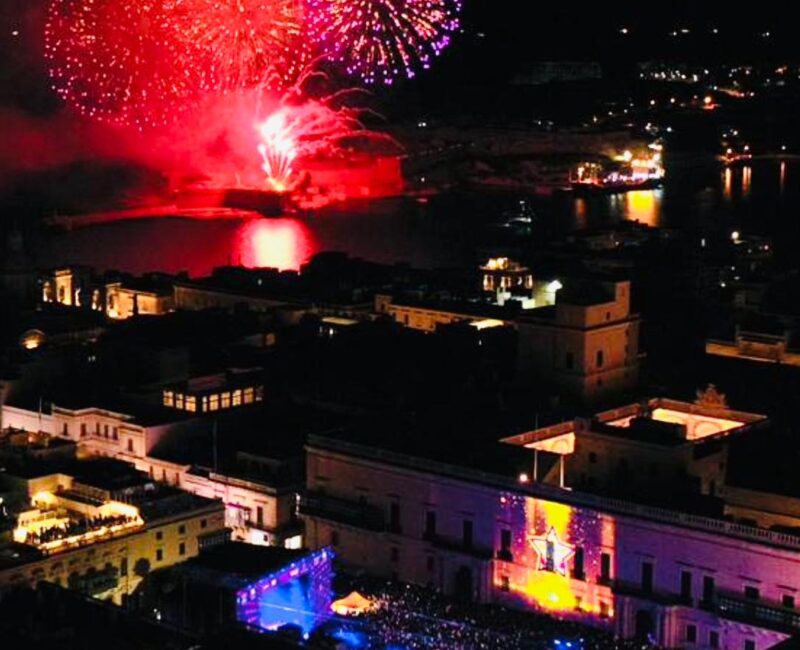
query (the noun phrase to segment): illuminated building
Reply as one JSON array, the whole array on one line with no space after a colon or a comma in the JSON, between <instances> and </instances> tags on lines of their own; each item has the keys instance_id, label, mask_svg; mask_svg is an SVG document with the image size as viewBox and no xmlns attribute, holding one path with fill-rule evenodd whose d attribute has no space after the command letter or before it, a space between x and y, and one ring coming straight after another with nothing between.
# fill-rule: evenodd
<instances>
[{"instance_id":1,"label":"illuminated building","mask_svg":"<svg viewBox=\"0 0 800 650\"><path fill-rule=\"evenodd\" d=\"M29 505L19 507L12 542L0 546L0 589L25 585L34 586L41 581L52 582L122 604L149 571L183 561L197 554L202 547L224 541L230 535L224 525L224 507L219 503L155 484L123 464L113 464L109 461L27 462L22 465L6 464L5 478L22 501L30 499Z\"/></svg>"},{"instance_id":2,"label":"illuminated building","mask_svg":"<svg viewBox=\"0 0 800 650\"><path fill-rule=\"evenodd\" d=\"M375 298L375 312L388 315L396 322L411 329L427 332L434 332L441 326L464 322L470 323L491 319L500 321L505 325L513 325L513 311L503 309L495 304L484 302L472 302L464 300L444 300L416 299L412 296L394 296L386 294L377 294Z\"/></svg>"},{"instance_id":3,"label":"illuminated building","mask_svg":"<svg viewBox=\"0 0 800 650\"><path fill-rule=\"evenodd\" d=\"M53 404L46 412L7 404L2 406L3 426L22 432L32 432L53 438L53 442L71 442L80 456L97 456L114 458L131 464L151 478L199 496L220 501L225 504L225 523L232 538L255 544L299 548L302 544L302 529L295 516L295 495L302 482L302 434L306 427L329 427L329 420L324 424L314 424L315 417L306 412L302 414L264 413L256 405L220 408L215 434L209 421L199 419L200 414L183 410L119 407L113 409L97 407L69 408ZM218 448L219 458L212 458L212 447ZM199 448L205 451L200 458L192 450ZM264 436L265 429L273 431L274 435Z\"/></svg>"},{"instance_id":4,"label":"illuminated building","mask_svg":"<svg viewBox=\"0 0 800 650\"><path fill-rule=\"evenodd\" d=\"M600 399L607 395L630 390L638 383L640 317L631 311L630 283L626 281L602 282L567 283L559 292L555 306L531 311L520 316L516 322L519 338L518 367L522 375L529 374L553 384L568 395L589 401Z\"/></svg>"},{"instance_id":5,"label":"illuminated building","mask_svg":"<svg viewBox=\"0 0 800 650\"><path fill-rule=\"evenodd\" d=\"M531 289L533 285L533 276L529 268L507 258L491 258L480 268L483 275L482 287L484 291L493 292L500 290L509 290L515 288Z\"/></svg>"},{"instance_id":6,"label":"illuminated building","mask_svg":"<svg viewBox=\"0 0 800 650\"><path fill-rule=\"evenodd\" d=\"M105 296L105 305L106 313L110 318L123 319L138 315L162 315L174 310L174 298L172 286L168 284L164 285L147 281L112 282L106 285Z\"/></svg>"},{"instance_id":7,"label":"illuminated building","mask_svg":"<svg viewBox=\"0 0 800 650\"><path fill-rule=\"evenodd\" d=\"M250 405L263 401L264 386L260 368L252 370L233 370L226 373L193 378L181 384L170 385L162 390L162 402L165 407L195 413L207 413Z\"/></svg>"},{"instance_id":8,"label":"illuminated building","mask_svg":"<svg viewBox=\"0 0 800 650\"><path fill-rule=\"evenodd\" d=\"M737 326L731 340L719 338L710 338L706 341L705 350L707 355L764 363L800 366L800 351L795 346L791 331L783 328L779 331L764 331L768 328L762 327L760 331L755 331Z\"/></svg>"},{"instance_id":9,"label":"illuminated building","mask_svg":"<svg viewBox=\"0 0 800 650\"><path fill-rule=\"evenodd\" d=\"M81 267L68 267L55 270L41 278L41 302L76 307L104 313L111 319L125 319L135 315L161 315L174 310L174 299L172 285L161 277L109 279L94 278L88 269Z\"/></svg>"},{"instance_id":10,"label":"illuminated building","mask_svg":"<svg viewBox=\"0 0 800 650\"><path fill-rule=\"evenodd\" d=\"M800 573L800 538L723 516L771 506L765 496L738 490L736 498L715 516L699 513L700 493L708 494L721 458L718 450L730 436L757 435L766 423L764 417L728 410L713 389L701 395L696 405L652 399L646 407L654 423L672 426L677 445L636 442L643 431L634 422L638 404L598 415L599 423L585 431L567 423L516 437L516 446L501 444L459 423L450 427L401 424L395 436L354 429L338 437L311 436L307 449L307 490L299 502L311 548L332 545L342 561L374 574L431 586L459 597L543 611L667 647L769 648L800 629L800 616L794 608ZM702 474L697 496L680 506L646 502L659 492L634 481L625 495L608 496L600 489L562 484L564 464L570 478L572 457L594 454L609 476L627 454L630 466L647 480L651 459L668 454ZM599 440L609 438L601 457ZM673 471L662 457L663 474ZM730 486L718 483L723 497ZM605 428L620 429L612 436Z\"/></svg>"},{"instance_id":11,"label":"illuminated building","mask_svg":"<svg viewBox=\"0 0 800 650\"><path fill-rule=\"evenodd\" d=\"M555 280L547 282L532 282L530 309L524 301L505 300L500 304L483 301L451 300L402 295L375 294L375 312L388 315L396 322L408 328L428 332L456 323L473 323L491 319L516 330L518 334L517 365L522 382L534 379L555 387L570 397L590 401L631 389L637 384L639 364L639 316L630 310L630 282L617 280L602 281Z\"/></svg>"}]
</instances>

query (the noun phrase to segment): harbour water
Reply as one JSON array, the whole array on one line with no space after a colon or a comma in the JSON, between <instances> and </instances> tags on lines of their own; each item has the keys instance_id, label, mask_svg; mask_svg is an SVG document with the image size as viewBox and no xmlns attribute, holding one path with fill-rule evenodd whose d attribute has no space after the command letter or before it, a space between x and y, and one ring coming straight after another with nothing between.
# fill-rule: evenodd
<instances>
[{"instance_id":1,"label":"harbour water","mask_svg":"<svg viewBox=\"0 0 800 650\"><path fill-rule=\"evenodd\" d=\"M49 231L32 245L36 263L43 267L75 263L135 273L155 270L167 272L187 271L194 276L206 274L215 267L228 264L295 269L315 253L325 250L345 251L352 255L383 263L405 262L419 267L442 267L473 263L493 237L492 225L515 209L522 197L492 194L472 193L436 197L422 203L410 198L346 205L306 218L256 219L236 221L196 220L166 218L121 222L63 231ZM771 159L752 162L744 167L724 168L716 164L672 166L663 189L578 197L570 195L532 202L536 216L529 233L521 236L523 246L538 237L556 237L570 231L601 228L628 220L661 227L702 232L737 230L768 235L774 239L776 254L790 262L800 245L800 161Z\"/></svg>"}]
</instances>

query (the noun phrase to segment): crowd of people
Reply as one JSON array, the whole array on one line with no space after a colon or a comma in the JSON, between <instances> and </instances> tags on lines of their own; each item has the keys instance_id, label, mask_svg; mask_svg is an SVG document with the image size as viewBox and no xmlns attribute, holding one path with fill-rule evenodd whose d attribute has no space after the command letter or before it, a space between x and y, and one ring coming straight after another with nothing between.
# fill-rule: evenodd
<instances>
[{"instance_id":1,"label":"crowd of people","mask_svg":"<svg viewBox=\"0 0 800 650\"><path fill-rule=\"evenodd\" d=\"M617 638L609 633L572 622L534 613L514 610L498 606L455 602L429 589L390 582L378 582L368 579L351 580L346 589L356 590L379 603L376 610L362 617L357 617L343 624L352 638L359 638L359 645L352 647L381 649L390 648L438 650L486 650L502 648L509 650L645 650L646 645Z\"/></svg>"},{"instance_id":2,"label":"crowd of people","mask_svg":"<svg viewBox=\"0 0 800 650\"><path fill-rule=\"evenodd\" d=\"M131 524L135 521L134 517L126 515L109 515L77 519L36 531L28 531L25 542L29 544L39 545L61 540L80 535L106 527Z\"/></svg>"}]
</instances>

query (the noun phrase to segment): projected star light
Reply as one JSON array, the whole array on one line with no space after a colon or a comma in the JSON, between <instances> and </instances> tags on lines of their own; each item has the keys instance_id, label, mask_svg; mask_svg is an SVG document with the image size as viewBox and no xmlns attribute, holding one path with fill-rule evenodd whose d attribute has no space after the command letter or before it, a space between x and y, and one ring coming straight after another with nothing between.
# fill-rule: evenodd
<instances>
[{"instance_id":1,"label":"projected star light","mask_svg":"<svg viewBox=\"0 0 800 650\"><path fill-rule=\"evenodd\" d=\"M555 528L551 527L545 535L533 536L529 537L530 542L539 558L539 570L549 571L566 576L568 571L568 561L574 554L574 547L562 541L559 536Z\"/></svg>"}]
</instances>

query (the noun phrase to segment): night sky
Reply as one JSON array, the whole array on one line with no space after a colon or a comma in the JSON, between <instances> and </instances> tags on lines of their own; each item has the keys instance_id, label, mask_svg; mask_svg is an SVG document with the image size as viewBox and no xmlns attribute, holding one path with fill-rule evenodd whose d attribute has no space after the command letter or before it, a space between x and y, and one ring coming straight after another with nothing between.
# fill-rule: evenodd
<instances>
[{"instance_id":1,"label":"night sky","mask_svg":"<svg viewBox=\"0 0 800 650\"><path fill-rule=\"evenodd\" d=\"M546 59L578 60L587 59L600 60L610 72L639 60L658 58L729 62L769 58L799 58L800 47L793 24L785 14L786 2L766 0L757 3L758 11L743 9L741 4L716 0L669 2L559 3L524 0L464 0L464 32L430 74L431 88L451 84L504 82L536 61ZM1 0L0 5L0 105L13 106L33 113L46 113L58 107L50 92L41 61L41 19L45 2L41 0ZM689 27L691 33L676 38L669 35L671 31ZM628 28L628 35L619 34L622 27ZM720 31L715 37L711 31L714 27Z\"/></svg>"}]
</instances>

